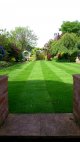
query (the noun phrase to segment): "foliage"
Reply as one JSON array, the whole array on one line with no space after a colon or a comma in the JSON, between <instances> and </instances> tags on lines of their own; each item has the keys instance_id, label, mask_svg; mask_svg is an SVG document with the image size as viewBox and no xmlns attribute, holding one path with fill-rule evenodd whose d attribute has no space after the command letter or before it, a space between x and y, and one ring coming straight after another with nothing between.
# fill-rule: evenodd
<instances>
[{"instance_id":1,"label":"foliage","mask_svg":"<svg viewBox=\"0 0 80 142\"><path fill-rule=\"evenodd\" d=\"M63 24L62 24L60 29L59 29L63 34L67 32L70 33L75 33L79 35L80 35L80 22L78 21L74 21L72 22L68 21L64 21Z\"/></svg>"},{"instance_id":2,"label":"foliage","mask_svg":"<svg viewBox=\"0 0 80 142\"><path fill-rule=\"evenodd\" d=\"M29 47L32 49L31 47L36 45L37 37L29 27L16 27L15 30L11 31L11 41L15 43L16 43L17 46L23 50L28 48L29 50Z\"/></svg>"},{"instance_id":3,"label":"foliage","mask_svg":"<svg viewBox=\"0 0 80 142\"><path fill-rule=\"evenodd\" d=\"M2 60L5 55L5 51L3 47L4 46L0 46L0 60Z\"/></svg>"},{"instance_id":4,"label":"foliage","mask_svg":"<svg viewBox=\"0 0 80 142\"><path fill-rule=\"evenodd\" d=\"M0 30L0 46L3 46L6 51L8 49L9 39L9 34L6 30L5 28L4 30Z\"/></svg>"},{"instance_id":5,"label":"foliage","mask_svg":"<svg viewBox=\"0 0 80 142\"><path fill-rule=\"evenodd\" d=\"M16 27L15 30L9 31L11 32L6 31L6 29L3 30L2 28L0 31L0 46L3 46L4 47L5 55L3 59L3 60L11 62L12 60L17 62L22 61L22 52L25 48L26 51L26 49L31 52L31 51L34 47L35 43L36 45L37 37L29 27ZM1 59L2 58L2 54L0 54Z\"/></svg>"},{"instance_id":6,"label":"foliage","mask_svg":"<svg viewBox=\"0 0 80 142\"><path fill-rule=\"evenodd\" d=\"M75 62L77 56L79 51L77 50L73 50L69 52L70 58L70 62Z\"/></svg>"},{"instance_id":7,"label":"foliage","mask_svg":"<svg viewBox=\"0 0 80 142\"><path fill-rule=\"evenodd\" d=\"M43 50L36 50L36 60L45 60L45 54Z\"/></svg>"},{"instance_id":8,"label":"foliage","mask_svg":"<svg viewBox=\"0 0 80 142\"><path fill-rule=\"evenodd\" d=\"M50 53L48 51L47 56L47 60L51 61L52 59L52 57Z\"/></svg>"},{"instance_id":9,"label":"foliage","mask_svg":"<svg viewBox=\"0 0 80 142\"><path fill-rule=\"evenodd\" d=\"M67 60L72 62L76 60L74 59L79 55L77 55L80 49L80 22L78 21L74 21L72 22L68 21L64 21L59 30L62 32L60 36L59 34L59 38L54 38L54 40L52 39L47 42L44 46L44 48L47 53L47 54L51 54L51 56L57 60ZM56 35L58 35L57 32Z\"/></svg>"},{"instance_id":10,"label":"foliage","mask_svg":"<svg viewBox=\"0 0 80 142\"><path fill-rule=\"evenodd\" d=\"M8 52L6 56L7 56L6 59L8 61L12 61L10 60L14 57L16 62L23 60L22 59L22 54L21 56L22 52L19 48L17 48L16 44L12 43L9 43L9 47L7 51Z\"/></svg>"},{"instance_id":11,"label":"foliage","mask_svg":"<svg viewBox=\"0 0 80 142\"><path fill-rule=\"evenodd\" d=\"M77 42L77 38L76 34L72 33L65 33L60 40L60 45L62 45L68 49L70 50L71 48L71 50L74 49Z\"/></svg>"},{"instance_id":12,"label":"foliage","mask_svg":"<svg viewBox=\"0 0 80 142\"><path fill-rule=\"evenodd\" d=\"M79 50L80 50L80 37L77 38L76 48Z\"/></svg>"},{"instance_id":13,"label":"foliage","mask_svg":"<svg viewBox=\"0 0 80 142\"><path fill-rule=\"evenodd\" d=\"M55 55L58 60L62 60L63 59L64 60L75 61L76 55L77 57L76 53L78 52L79 48L80 41L79 43L80 40L78 36L74 33L65 33L60 39L55 41L55 39L51 45L51 48L49 50L50 52L53 57L54 57Z\"/></svg>"},{"instance_id":14,"label":"foliage","mask_svg":"<svg viewBox=\"0 0 80 142\"><path fill-rule=\"evenodd\" d=\"M10 62L2 61L0 61L0 68L8 67L12 65Z\"/></svg>"}]
</instances>

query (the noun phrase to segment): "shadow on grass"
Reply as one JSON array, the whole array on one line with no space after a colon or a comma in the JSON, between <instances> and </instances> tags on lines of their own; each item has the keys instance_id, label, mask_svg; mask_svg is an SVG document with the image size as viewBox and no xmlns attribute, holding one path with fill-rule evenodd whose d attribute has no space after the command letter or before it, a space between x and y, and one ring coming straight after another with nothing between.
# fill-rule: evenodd
<instances>
[{"instance_id":1,"label":"shadow on grass","mask_svg":"<svg viewBox=\"0 0 80 142\"><path fill-rule=\"evenodd\" d=\"M66 112L64 113L72 112L73 94L73 88L72 84L69 84L61 82L48 80L30 80L26 81L9 81L8 84L8 90L9 110L12 113L59 113Z\"/></svg>"}]
</instances>

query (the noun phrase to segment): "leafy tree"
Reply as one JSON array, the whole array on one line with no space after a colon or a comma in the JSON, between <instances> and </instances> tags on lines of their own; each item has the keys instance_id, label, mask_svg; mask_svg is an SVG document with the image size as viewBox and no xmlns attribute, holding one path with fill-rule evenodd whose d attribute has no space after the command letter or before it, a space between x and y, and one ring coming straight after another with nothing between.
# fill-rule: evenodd
<instances>
[{"instance_id":1,"label":"leafy tree","mask_svg":"<svg viewBox=\"0 0 80 142\"><path fill-rule=\"evenodd\" d=\"M5 47L3 48L8 48L9 38L8 37L9 33L5 30L7 29L2 30L4 29L0 29L0 45L3 46Z\"/></svg>"},{"instance_id":2,"label":"leafy tree","mask_svg":"<svg viewBox=\"0 0 80 142\"><path fill-rule=\"evenodd\" d=\"M29 27L16 27L15 30L11 31L11 41L15 43L16 43L16 45L20 48L24 50L25 49L30 48L28 47L32 48L31 47L36 45L37 37Z\"/></svg>"},{"instance_id":3,"label":"leafy tree","mask_svg":"<svg viewBox=\"0 0 80 142\"><path fill-rule=\"evenodd\" d=\"M65 47L70 50L74 49L75 48L77 47L75 46L77 42L77 38L78 39L75 33L65 33L59 41L60 41L59 44Z\"/></svg>"},{"instance_id":4,"label":"leafy tree","mask_svg":"<svg viewBox=\"0 0 80 142\"><path fill-rule=\"evenodd\" d=\"M17 48L16 44L12 43L9 43L9 47L10 47L8 51L8 61L9 61L14 57L16 62L21 61L22 61L22 50L18 48Z\"/></svg>"},{"instance_id":5,"label":"leafy tree","mask_svg":"<svg viewBox=\"0 0 80 142\"><path fill-rule=\"evenodd\" d=\"M3 46L5 51L5 56L3 60L7 61L11 61L12 59L13 58L14 58L16 62L21 61L22 61L22 51L28 49L26 50L31 51L34 47L35 43L36 45L37 38L35 34L34 35L33 31L30 30L29 27L16 27L15 30L9 32L5 30L7 29L1 29L0 32L0 46ZM1 58L2 60L2 54L0 54Z\"/></svg>"},{"instance_id":6,"label":"leafy tree","mask_svg":"<svg viewBox=\"0 0 80 142\"><path fill-rule=\"evenodd\" d=\"M36 51L36 60L45 60L45 53L43 49L37 48Z\"/></svg>"},{"instance_id":7,"label":"leafy tree","mask_svg":"<svg viewBox=\"0 0 80 142\"><path fill-rule=\"evenodd\" d=\"M60 29L59 29L63 34L67 32L71 33L75 33L79 35L80 35L80 22L78 21L74 21L72 22L68 21L64 21L63 24L62 24Z\"/></svg>"},{"instance_id":8,"label":"leafy tree","mask_svg":"<svg viewBox=\"0 0 80 142\"><path fill-rule=\"evenodd\" d=\"M79 47L80 42L77 41L80 41L79 37L74 33L66 33L64 34L62 35L64 36L60 36L62 37L58 40L54 40L51 45L51 48L49 50L51 54L53 57L57 55L58 59L63 59L63 58L71 61L75 61L75 57L76 58Z\"/></svg>"}]
</instances>

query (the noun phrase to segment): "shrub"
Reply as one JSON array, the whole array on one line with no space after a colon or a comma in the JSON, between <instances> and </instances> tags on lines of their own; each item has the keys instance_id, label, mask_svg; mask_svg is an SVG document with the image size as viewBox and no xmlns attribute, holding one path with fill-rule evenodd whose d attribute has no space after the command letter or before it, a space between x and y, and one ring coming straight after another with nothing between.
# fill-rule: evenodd
<instances>
[{"instance_id":1,"label":"shrub","mask_svg":"<svg viewBox=\"0 0 80 142\"><path fill-rule=\"evenodd\" d=\"M68 54L70 54L70 62L75 62L78 52L79 51L72 51Z\"/></svg>"},{"instance_id":2,"label":"shrub","mask_svg":"<svg viewBox=\"0 0 80 142\"><path fill-rule=\"evenodd\" d=\"M52 60L52 55L49 53L47 53L47 60Z\"/></svg>"},{"instance_id":3,"label":"shrub","mask_svg":"<svg viewBox=\"0 0 80 142\"><path fill-rule=\"evenodd\" d=\"M60 53L58 53L57 56L58 59L61 59L62 58L62 54Z\"/></svg>"},{"instance_id":4,"label":"shrub","mask_svg":"<svg viewBox=\"0 0 80 142\"><path fill-rule=\"evenodd\" d=\"M0 61L0 68L7 67L11 65L13 65L9 62L3 61Z\"/></svg>"},{"instance_id":5,"label":"shrub","mask_svg":"<svg viewBox=\"0 0 80 142\"><path fill-rule=\"evenodd\" d=\"M4 46L0 46L0 60L2 60L5 55L5 51L3 47Z\"/></svg>"},{"instance_id":6,"label":"shrub","mask_svg":"<svg viewBox=\"0 0 80 142\"><path fill-rule=\"evenodd\" d=\"M62 52L60 55L59 59L65 60L69 60L69 53L67 52Z\"/></svg>"},{"instance_id":7,"label":"shrub","mask_svg":"<svg viewBox=\"0 0 80 142\"><path fill-rule=\"evenodd\" d=\"M37 50L36 53L36 60L45 60L45 55L44 51Z\"/></svg>"},{"instance_id":8,"label":"shrub","mask_svg":"<svg viewBox=\"0 0 80 142\"><path fill-rule=\"evenodd\" d=\"M12 61L10 60L14 57L16 62L22 61L22 53L21 49L17 48L17 47L14 43L10 43L9 46L10 47L8 51L8 55L7 60L10 61Z\"/></svg>"}]
</instances>

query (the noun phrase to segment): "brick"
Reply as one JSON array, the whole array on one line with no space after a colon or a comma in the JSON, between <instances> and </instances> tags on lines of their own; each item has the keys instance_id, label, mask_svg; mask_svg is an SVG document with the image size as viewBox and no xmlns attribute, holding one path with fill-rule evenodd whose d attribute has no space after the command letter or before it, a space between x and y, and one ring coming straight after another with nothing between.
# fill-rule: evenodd
<instances>
[{"instance_id":1,"label":"brick","mask_svg":"<svg viewBox=\"0 0 80 142\"><path fill-rule=\"evenodd\" d=\"M73 76L73 89L74 93L73 100L73 112L74 118L77 120L75 121L80 121L80 74L76 74L74 75Z\"/></svg>"},{"instance_id":2,"label":"brick","mask_svg":"<svg viewBox=\"0 0 80 142\"><path fill-rule=\"evenodd\" d=\"M6 98L6 96L2 96L0 99L0 106Z\"/></svg>"},{"instance_id":3,"label":"brick","mask_svg":"<svg viewBox=\"0 0 80 142\"><path fill-rule=\"evenodd\" d=\"M2 125L8 115L8 77L4 75L5 76L0 76L0 125Z\"/></svg>"}]
</instances>

